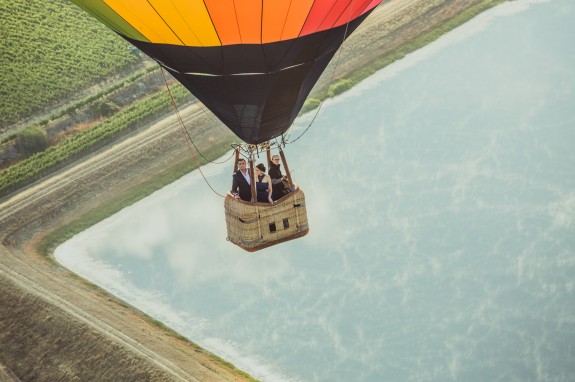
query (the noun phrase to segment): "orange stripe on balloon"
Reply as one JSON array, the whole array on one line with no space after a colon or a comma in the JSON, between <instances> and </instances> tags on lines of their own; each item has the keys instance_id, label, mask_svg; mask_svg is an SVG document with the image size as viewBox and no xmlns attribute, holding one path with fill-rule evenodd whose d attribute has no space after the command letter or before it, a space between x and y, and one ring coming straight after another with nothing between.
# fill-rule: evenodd
<instances>
[{"instance_id":1,"label":"orange stripe on balloon","mask_svg":"<svg viewBox=\"0 0 575 382\"><path fill-rule=\"evenodd\" d=\"M282 40L292 39L298 37L303 26L307 18L314 3L314 0L292 0L287 19L282 32L281 39Z\"/></svg>"},{"instance_id":2,"label":"orange stripe on balloon","mask_svg":"<svg viewBox=\"0 0 575 382\"><path fill-rule=\"evenodd\" d=\"M262 38L262 0L236 0L235 5L240 33L241 41L244 44L256 44L261 43Z\"/></svg>"},{"instance_id":3,"label":"orange stripe on balloon","mask_svg":"<svg viewBox=\"0 0 575 382\"><path fill-rule=\"evenodd\" d=\"M265 0L263 6L262 38L262 43L281 41L282 32L286 23L290 6L293 0Z\"/></svg>"},{"instance_id":4,"label":"orange stripe on balloon","mask_svg":"<svg viewBox=\"0 0 575 382\"><path fill-rule=\"evenodd\" d=\"M241 40L237 17L234 2L234 0L204 0L213 24L220 39L222 45L240 44Z\"/></svg>"}]
</instances>

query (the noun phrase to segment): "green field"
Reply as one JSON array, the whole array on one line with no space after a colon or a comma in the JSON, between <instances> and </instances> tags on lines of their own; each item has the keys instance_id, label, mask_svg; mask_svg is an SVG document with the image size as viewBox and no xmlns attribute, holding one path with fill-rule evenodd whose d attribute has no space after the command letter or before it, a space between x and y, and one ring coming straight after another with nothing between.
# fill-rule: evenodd
<instances>
[{"instance_id":1,"label":"green field","mask_svg":"<svg viewBox=\"0 0 575 382\"><path fill-rule=\"evenodd\" d=\"M109 76L120 69L142 60L130 51L129 44L68 0L0 0L0 71L0 131L18 121L35 113L61 103L74 93Z\"/></svg>"},{"instance_id":2,"label":"green field","mask_svg":"<svg viewBox=\"0 0 575 382\"><path fill-rule=\"evenodd\" d=\"M76 134L45 150L37 153L5 169L0 171L0 197L43 176L84 155L91 152L121 135L141 125L142 121L152 119L171 110L168 91L163 90L138 101L91 128ZM182 85L176 85L170 90L176 102L186 99L190 95Z\"/></svg>"}]
</instances>

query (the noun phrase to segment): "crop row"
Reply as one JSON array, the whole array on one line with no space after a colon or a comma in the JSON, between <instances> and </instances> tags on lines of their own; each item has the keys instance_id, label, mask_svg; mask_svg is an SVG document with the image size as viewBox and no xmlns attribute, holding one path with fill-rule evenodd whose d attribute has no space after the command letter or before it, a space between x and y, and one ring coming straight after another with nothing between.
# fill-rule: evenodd
<instances>
[{"instance_id":1,"label":"crop row","mask_svg":"<svg viewBox=\"0 0 575 382\"><path fill-rule=\"evenodd\" d=\"M55 145L24 160L15 164L4 170L0 171L0 195L4 195L15 189L31 182L63 166L73 160L100 147L114 138L142 124L143 120L148 120L167 108L171 107L170 100L166 90L163 90L144 99L124 109L112 117L93 127L68 138ZM180 85L172 87L172 94L177 102L182 100L190 94Z\"/></svg>"},{"instance_id":2,"label":"crop row","mask_svg":"<svg viewBox=\"0 0 575 382\"><path fill-rule=\"evenodd\" d=\"M0 122L4 127L34 112L57 103L74 92L88 86L128 65L141 60L128 49L130 45L85 12L67 0L13 0L5 5L0 5L0 16L2 20L2 38L0 42L0 64L2 71L0 78Z\"/></svg>"},{"instance_id":3,"label":"crop row","mask_svg":"<svg viewBox=\"0 0 575 382\"><path fill-rule=\"evenodd\" d=\"M151 66L147 68L139 70L128 77L121 80L101 90L68 105L60 109L55 111L45 118L35 123L35 125L43 126L47 124L51 121L55 120L67 114L69 114L89 105L95 101L106 98L106 97L131 85L138 80L147 75L155 71L159 70L159 66ZM0 144L8 141L14 139L18 132L15 131L0 140Z\"/></svg>"}]
</instances>

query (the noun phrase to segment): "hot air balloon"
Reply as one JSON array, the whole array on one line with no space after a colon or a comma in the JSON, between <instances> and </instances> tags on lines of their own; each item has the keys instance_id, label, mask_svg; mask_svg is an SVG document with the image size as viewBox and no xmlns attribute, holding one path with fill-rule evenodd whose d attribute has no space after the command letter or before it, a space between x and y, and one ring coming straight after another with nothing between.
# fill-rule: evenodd
<instances>
[{"instance_id":1,"label":"hot air balloon","mask_svg":"<svg viewBox=\"0 0 575 382\"><path fill-rule=\"evenodd\" d=\"M71 0L156 61L192 93L237 136L246 143L250 166L253 170L253 151L258 149L256 145L264 143L269 156L269 141L284 134L290 127L313 87L343 42L382 0ZM271 217L263 223L257 218L257 232L247 238L242 233L248 221L262 215L255 203L245 203L248 210L246 217L227 205L232 203L226 199L226 217L228 224L228 239L245 249L253 250L306 234L308 230L303 193L298 188L286 202L265 207ZM301 211L293 223L277 214L282 203ZM293 196L301 193L301 200L293 201ZM263 231L273 234L265 240ZM239 149L236 153L236 165L239 154ZM229 222L239 222L232 227Z\"/></svg>"}]
</instances>

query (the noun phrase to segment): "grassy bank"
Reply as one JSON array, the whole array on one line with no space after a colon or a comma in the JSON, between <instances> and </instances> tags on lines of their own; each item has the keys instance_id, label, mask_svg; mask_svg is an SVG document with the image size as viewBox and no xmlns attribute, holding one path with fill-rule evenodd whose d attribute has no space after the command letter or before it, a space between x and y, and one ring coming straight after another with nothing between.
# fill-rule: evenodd
<instances>
[{"instance_id":1,"label":"grassy bank","mask_svg":"<svg viewBox=\"0 0 575 382\"><path fill-rule=\"evenodd\" d=\"M115 199L104 205L84 215L80 218L54 231L41 242L38 249L45 255L50 257L56 247L60 244L68 240L76 234L83 231L97 223L125 208L150 195L154 192L173 182L197 168L196 162L191 159L175 166L167 168L164 172L157 174L153 179L139 185L127 193L118 195ZM205 158L211 161L223 155L231 149L232 139L230 141L212 148L201 153ZM201 165L205 164L206 160L201 160Z\"/></svg>"}]
</instances>

